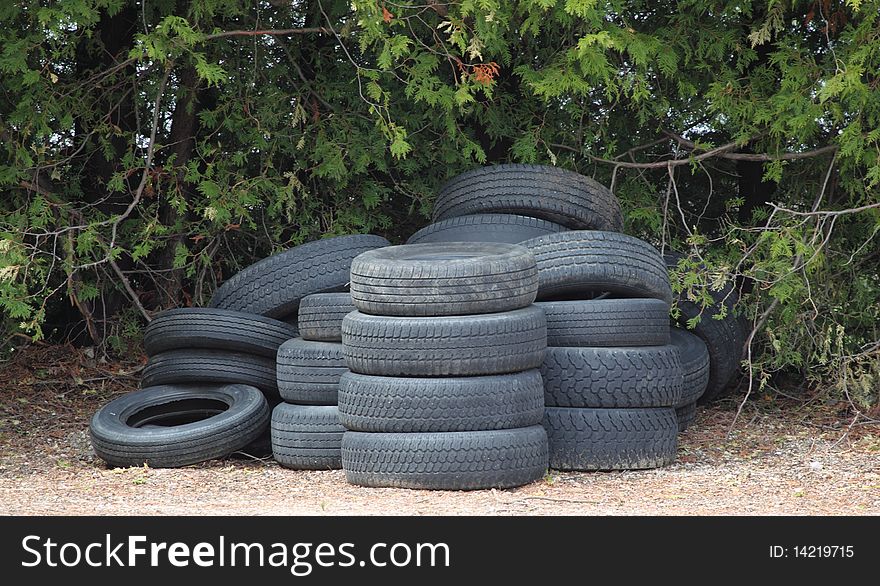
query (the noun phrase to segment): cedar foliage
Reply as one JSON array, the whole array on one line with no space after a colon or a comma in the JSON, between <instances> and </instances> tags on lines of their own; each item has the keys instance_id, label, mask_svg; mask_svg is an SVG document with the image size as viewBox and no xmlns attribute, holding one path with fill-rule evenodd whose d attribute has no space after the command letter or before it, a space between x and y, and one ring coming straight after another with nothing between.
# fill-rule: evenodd
<instances>
[{"instance_id":1,"label":"cedar foliage","mask_svg":"<svg viewBox=\"0 0 880 586\"><path fill-rule=\"evenodd\" d=\"M700 300L732 283L744 293L738 310L756 329L750 365L756 389L820 380L831 396L865 407L878 403L880 340L880 2L874 0L715 1L711 0L460 0L451 3L313 0L231 1L27 0L0 5L0 309L5 321L5 351L21 337L71 339L121 352L134 341L145 318L161 308L204 304L219 280L259 257L313 238L353 232L377 232L399 241L426 221L435 188L444 180L475 165L507 161L545 163L578 170L613 186L626 211L628 232L689 255L676 272L676 285Z\"/></svg>"}]
</instances>

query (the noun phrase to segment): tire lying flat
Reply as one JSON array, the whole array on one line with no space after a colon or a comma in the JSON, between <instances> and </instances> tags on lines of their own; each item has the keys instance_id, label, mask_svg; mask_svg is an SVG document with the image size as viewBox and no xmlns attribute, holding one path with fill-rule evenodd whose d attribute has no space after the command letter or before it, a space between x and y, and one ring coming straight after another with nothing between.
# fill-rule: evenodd
<instances>
[{"instance_id":1,"label":"tire lying flat","mask_svg":"<svg viewBox=\"0 0 880 586\"><path fill-rule=\"evenodd\" d=\"M520 244L533 252L537 261L539 276L538 299L543 300L574 294L611 292L621 297L654 298L662 300L669 306L672 301L672 292L665 262L659 252L649 243L627 235L610 232L590 231L570 231L545 236L526 241Z\"/></svg>"},{"instance_id":2,"label":"tire lying flat","mask_svg":"<svg viewBox=\"0 0 880 586\"><path fill-rule=\"evenodd\" d=\"M341 343L341 327L344 316L355 309L349 292L342 293L327 293L310 295L302 299L298 312L298 326L303 340Z\"/></svg>"},{"instance_id":3,"label":"tire lying flat","mask_svg":"<svg viewBox=\"0 0 880 586\"><path fill-rule=\"evenodd\" d=\"M477 214L454 217L431 224L418 231L407 240L407 244L450 242L486 242L515 244L532 238L568 230L563 225L537 218L511 214Z\"/></svg>"},{"instance_id":4,"label":"tire lying flat","mask_svg":"<svg viewBox=\"0 0 880 586\"><path fill-rule=\"evenodd\" d=\"M678 407L675 409L679 432L684 432L692 425L696 418L697 404L698 403L694 402Z\"/></svg>"},{"instance_id":5,"label":"tire lying flat","mask_svg":"<svg viewBox=\"0 0 880 586\"><path fill-rule=\"evenodd\" d=\"M157 468L178 467L223 457L246 446L257 438L268 428L269 411L265 396L257 389L246 385L232 384L228 385L166 385L150 387L124 395L112 401L97 411L90 422L90 435L96 454L112 466L139 466L146 465Z\"/></svg>"},{"instance_id":6,"label":"tire lying flat","mask_svg":"<svg viewBox=\"0 0 880 586\"><path fill-rule=\"evenodd\" d=\"M547 469L547 436L541 425L522 428L502 430L436 433L365 433L349 431L344 434L342 445L342 461L347 480L351 483L362 486L446 490L469 490L520 486L542 478Z\"/></svg>"},{"instance_id":7,"label":"tire lying flat","mask_svg":"<svg viewBox=\"0 0 880 586\"><path fill-rule=\"evenodd\" d=\"M449 378L404 378L371 376L348 372L341 377L339 392L339 418L345 427L353 431L395 433L467 431L479 431L525 427L541 424L544 409L543 384L539 370L530 370L520 373L502 375Z\"/></svg>"},{"instance_id":8,"label":"tire lying flat","mask_svg":"<svg viewBox=\"0 0 880 586\"><path fill-rule=\"evenodd\" d=\"M280 395L287 402L310 405L336 405L340 378L347 370L342 344L310 341L295 338L280 345L277 356L277 378Z\"/></svg>"},{"instance_id":9,"label":"tire lying flat","mask_svg":"<svg viewBox=\"0 0 880 586\"><path fill-rule=\"evenodd\" d=\"M493 313L519 309L529 305L534 301L538 288L538 273L534 257L528 250L513 244L453 242L396 246L367 252L354 259L351 266L351 295L355 307L364 313L389 316L433 316Z\"/></svg>"},{"instance_id":10,"label":"tire lying flat","mask_svg":"<svg viewBox=\"0 0 880 586\"><path fill-rule=\"evenodd\" d=\"M536 303L545 313L547 320L548 346L567 347L618 347L667 345L670 339L669 309L665 302L657 299L594 299L592 300L546 301Z\"/></svg>"},{"instance_id":11,"label":"tire lying flat","mask_svg":"<svg viewBox=\"0 0 880 586\"><path fill-rule=\"evenodd\" d=\"M404 376L427 377L491 375L523 371L541 366L546 345L546 322L543 312L535 306L508 312L466 316L422 317L397 317L373 316L358 312L349 313L343 320L343 346L347 365L353 372L381 376Z\"/></svg>"},{"instance_id":12,"label":"tire lying flat","mask_svg":"<svg viewBox=\"0 0 880 586\"><path fill-rule=\"evenodd\" d=\"M682 389L682 373L678 348L671 345L621 348L594 348L548 347L541 369L545 387L545 405L557 407L580 407L614 409L627 408L673 407L680 401Z\"/></svg>"},{"instance_id":13,"label":"tire lying flat","mask_svg":"<svg viewBox=\"0 0 880 586\"><path fill-rule=\"evenodd\" d=\"M503 164L478 168L459 175L441 187L436 197L434 207L434 222L460 216L487 213L506 213L540 218L574 229L592 229L618 231L622 230L623 220L618 200L608 189L591 178L569 171L542 165Z\"/></svg>"},{"instance_id":14,"label":"tire lying flat","mask_svg":"<svg viewBox=\"0 0 880 586\"><path fill-rule=\"evenodd\" d=\"M281 403L272 411L271 428L272 452L275 459L282 467L304 470L324 470L341 468L341 443L345 429L339 422L337 408L333 406L309 406Z\"/></svg>"},{"instance_id":15,"label":"tire lying flat","mask_svg":"<svg viewBox=\"0 0 880 586\"><path fill-rule=\"evenodd\" d=\"M696 402L703 394L709 381L709 354L705 343L697 336L685 330L678 328L671 328L671 335L672 345L678 348L682 367L683 380L682 385L682 395L675 407L682 407Z\"/></svg>"},{"instance_id":16,"label":"tire lying flat","mask_svg":"<svg viewBox=\"0 0 880 586\"><path fill-rule=\"evenodd\" d=\"M674 463L677 445L678 424L674 408L642 409L593 409L548 407L545 411L544 426L547 431L549 442L549 468L560 470L619 470L655 468Z\"/></svg>"},{"instance_id":17,"label":"tire lying flat","mask_svg":"<svg viewBox=\"0 0 880 586\"><path fill-rule=\"evenodd\" d=\"M271 317L295 316L301 299L309 294L344 291L349 281L349 273L352 260L361 253L390 244L386 239L372 235L352 235L325 239L307 243L268 257L244 269L224 282L216 291L210 303L211 307L240 311Z\"/></svg>"},{"instance_id":18,"label":"tire lying flat","mask_svg":"<svg viewBox=\"0 0 880 586\"><path fill-rule=\"evenodd\" d=\"M196 350L171 350L151 356L143 372L142 387L161 385L191 383L195 384L212 383L244 384L256 387L265 393L268 398L278 397L278 388L274 360L249 354L217 350L194 349Z\"/></svg>"},{"instance_id":19,"label":"tire lying flat","mask_svg":"<svg viewBox=\"0 0 880 586\"><path fill-rule=\"evenodd\" d=\"M271 358L275 356L278 348L285 341L296 336L296 328L277 320L242 312L205 308L181 308L162 312L153 319L144 331L144 346L148 356L172 350L201 348L233 351L254 354Z\"/></svg>"}]
</instances>

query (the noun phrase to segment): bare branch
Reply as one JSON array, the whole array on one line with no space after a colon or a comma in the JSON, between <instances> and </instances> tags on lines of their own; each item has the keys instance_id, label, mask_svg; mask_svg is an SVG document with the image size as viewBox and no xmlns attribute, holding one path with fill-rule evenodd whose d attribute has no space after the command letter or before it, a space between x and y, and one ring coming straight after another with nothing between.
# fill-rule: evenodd
<instances>
[{"instance_id":1,"label":"bare branch","mask_svg":"<svg viewBox=\"0 0 880 586\"><path fill-rule=\"evenodd\" d=\"M310 34L332 34L331 30L325 27L309 27L305 28L285 29L249 30L236 30L226 31L204 36L203 40L210 40L227 37L238 36L261 36L265 35L270 36L307 35Z\"/></svg>"}]
</instances>

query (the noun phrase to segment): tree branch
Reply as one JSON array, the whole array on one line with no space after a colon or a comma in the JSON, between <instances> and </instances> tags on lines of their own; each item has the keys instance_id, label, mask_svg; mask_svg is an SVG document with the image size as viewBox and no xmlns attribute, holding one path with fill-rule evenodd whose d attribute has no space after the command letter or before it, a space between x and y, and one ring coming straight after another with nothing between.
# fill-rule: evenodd
<instances>
[{"instance_id":1,"label":"tree branch","mask_svg":"<svg viewBox=\"0 0 880 586\"><path fill-rule=\"evenodd\" d=\"M312 34L333 34L330 29L323 27L306 27L308 28L285 29L247 30L238 30L226 31L204 36L204 41L227 37L238 36L260 36L264 35L273 36L301 35Z\"/></svg>"}]
</instances>

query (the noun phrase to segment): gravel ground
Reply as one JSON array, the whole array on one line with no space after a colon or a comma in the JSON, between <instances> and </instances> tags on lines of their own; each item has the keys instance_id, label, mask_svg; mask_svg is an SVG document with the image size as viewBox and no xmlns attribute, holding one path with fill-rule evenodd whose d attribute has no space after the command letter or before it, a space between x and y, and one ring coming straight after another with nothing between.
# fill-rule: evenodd
<instances>
[{"instance_id":1,"label":"gravel ground","mask_svg":"<svg viewBox=\"0 0 880 586\"><path fill-rule=\"evenodd\" d=\"M93 455L84 424L60 438L0 447L0 514L37 515L439 515L880 515L880 434L877 429L833 430L798 423L778 414L754 414L749 421L742 420L728 437L734 413L729 407L701 410L694 428L681 437L677 464L660 470L610 473L552 473L544 480L519 489L464 492L437 492L394 489L366 489L347 484L342 471L310 472L284 470L269 459L259 460L243 456L181 469L109 469Z\"/></svg>"}]
</instances>

